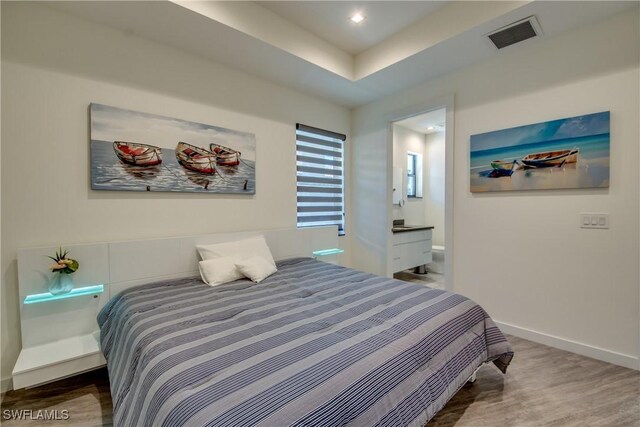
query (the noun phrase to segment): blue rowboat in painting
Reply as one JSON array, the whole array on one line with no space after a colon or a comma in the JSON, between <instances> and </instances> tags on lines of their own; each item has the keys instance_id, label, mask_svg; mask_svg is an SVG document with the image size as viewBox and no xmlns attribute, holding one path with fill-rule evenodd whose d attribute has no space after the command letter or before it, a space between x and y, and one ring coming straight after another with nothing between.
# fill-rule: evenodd
<instances>
[{"instance_id":1,"label":"blue rowboat in painting","mask_svg":"<svg viewBox=\"0 0 640 427\"><path fill-rule=\"evenodd\" d=\"M518 164L516 160L507 162L508 161L496 160L490 162L492 169L486 176L493 178L504 177L510 177L514 172L517 168Z\"/></svg>"},{"instance_id":2,"label":"blue rowboat in painting","mask_svg":"<svg viewBox=\"0 0 640 427\"><path fill-rule=\"evenodd\" d=\"M216 157L216 154L202 148L183 142L179 142L176 148L176 157L179 164L185 168L192 171L204 174L211 175L215 174Z\"/></svg>"},{"instance_id":3,"label":"blue rowboat in painting","mask_svg":"<svg viewBox=\"0 0 640 427\"><path fill-rule=\"evenodd\" d=\"M135 166L149 167L156 166L162 163L162 152L161 148L154 146L145 144L122 141L114 141L113 146L116 155L120 161L128 165Z\"/></svg>"},{"instance_id":4,"label":"blue rowboat in painting","mask_svg":"<svg viewBox=\"0 0 640 427\"><path fill-rule=\"evenodd\" d=\"M508 162L500 160L495 160L490 163L492 167L494 170L505 171L512 171L517 163L514 161Z\"/></svg>"},{"instance_id":5,"label":"blue rowboat in painting","mask_svg":"<svg viewBox=\"0 0 640 427\"><path fill-rule=\"evenodd\" d=\"M572 163L576 163L579 153L579 148L574 148L572 149L543 152L539 153L529 154L521 160L526 166L539 168L550 167L559 167L565 164Z\"/></svg>"}]
</instances>

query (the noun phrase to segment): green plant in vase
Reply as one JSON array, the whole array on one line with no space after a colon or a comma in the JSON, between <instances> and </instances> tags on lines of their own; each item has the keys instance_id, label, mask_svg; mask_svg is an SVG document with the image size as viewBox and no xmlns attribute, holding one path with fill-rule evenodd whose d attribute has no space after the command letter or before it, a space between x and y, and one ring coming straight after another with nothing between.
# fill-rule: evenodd
<instances>
[{"instance_id":1,"label":"green plant in vase","mask_svg":"<svg viewBox=\"0 0 640 427\"><path fill-rule=\"evenodd\" d=\"M49 292L54 295L58 295L70 292L73 288L73 282L70 275L77 271L79 267L78 261L68 257L69 252L60 248L53 257L49 256L55 263L50 266L50 270L53 272L53 276L49 284Z\"/></svg>"}]
</instances>

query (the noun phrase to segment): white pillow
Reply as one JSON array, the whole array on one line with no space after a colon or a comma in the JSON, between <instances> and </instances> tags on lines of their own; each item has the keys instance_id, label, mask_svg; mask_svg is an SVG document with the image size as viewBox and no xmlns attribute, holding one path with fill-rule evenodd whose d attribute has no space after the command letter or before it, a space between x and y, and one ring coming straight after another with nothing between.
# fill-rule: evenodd
<instances>
[{"instance_id":1,"label":"white pillow","mask_svg":"<svg viewBox=\"0 0 640 427\"><path fill-rule=\"evenodd\" d=\"M202 260L204 260L221 257L231 257L235 259L245 259L255 255L259 256L271 264L275 267L275 262L263 235L259 235L251 238L215 244L209 245L197 245L196 247Z\"/></svg>"},{"instance_id":2,"label":"white pillow","mask_svg":"<svg viewBox=\"0 0 640 427\"><path fill-rule=\"evenodd\" d=\"M234 281L244 277L235 266L235 260L231 257L219 257L198 262L201 277L204 282L211 286L215 286Z\"/></svg>"},{"instance_id":3,"label":"white pillow","mask_svg":"<svg viewBox=\"0 0 640 427\"><path fill-rule=\"evenodd\" d=\"M259 283L277 271L276 265L270 263L260 256L254 255L247 259L236 261L235 264L236 268L245 276L254 282Z\"/></svg>"}]
</instances>

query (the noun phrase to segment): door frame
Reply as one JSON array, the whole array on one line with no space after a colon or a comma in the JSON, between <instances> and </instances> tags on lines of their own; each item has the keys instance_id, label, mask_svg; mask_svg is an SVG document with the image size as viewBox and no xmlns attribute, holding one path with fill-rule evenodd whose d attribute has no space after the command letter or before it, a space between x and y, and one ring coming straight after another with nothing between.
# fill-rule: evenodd
<instances>
[{"instance_id":1,"label":"door frame","mask_svg":"<svg viewBox=\"0 0 640 427\"><path fill-rule=\"evenodd\" d=\"M387 116L387 210L387 261L386 272L388 277L393 277L393 258L392 254L393 246L393 234L391 230L393 222L392 190L393 184L392 178L393 170L393 126L395 122L440 109L445 109L445 238L445 265L444 269L445 289L452 292L454 281L453 269L454 263L453 255L454 233L454 223L453 219L454 207L454 126L454 96L453 94L431 100L427 102L409 107L393 112Z\"/></svg>"}]
</instances>

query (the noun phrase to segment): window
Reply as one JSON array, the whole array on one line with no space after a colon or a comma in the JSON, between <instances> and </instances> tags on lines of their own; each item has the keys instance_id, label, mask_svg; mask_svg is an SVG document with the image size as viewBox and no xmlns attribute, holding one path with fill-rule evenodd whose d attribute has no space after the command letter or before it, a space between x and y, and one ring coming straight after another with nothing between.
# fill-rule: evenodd
<instances>
[{"instance_id":1,"label":"window","mask_svg":"<svg viewBox=\"0 0 640 427\"><path fill-rule=\"evenodd\" d=\"M407 176L407 197L416 197L417 185L417 155L412 153L408 153Z\"/></svg>"},{"instance_id":2,"label":"window","mask_svg":"<svg viewBox=\"0 0 640 427\"><path fill-rule=\"evenodd\" d=\"M296 124L297 188L297 227L332 225L338 225L339 235L344 235L344 195L343 156L345 135L300 124Z\"/></svg>"},{"instance_id":3,"label":"window","mask_svg":"<svg viewBox=\"0 0 640 427\"><path fill-rule=\"evenodd\" d=\"M422 170L423 164L422 155L417 153L408 152L407 157L407 198L419 198L423 197L422 174Z\"/></svg>"}]
</instances>

